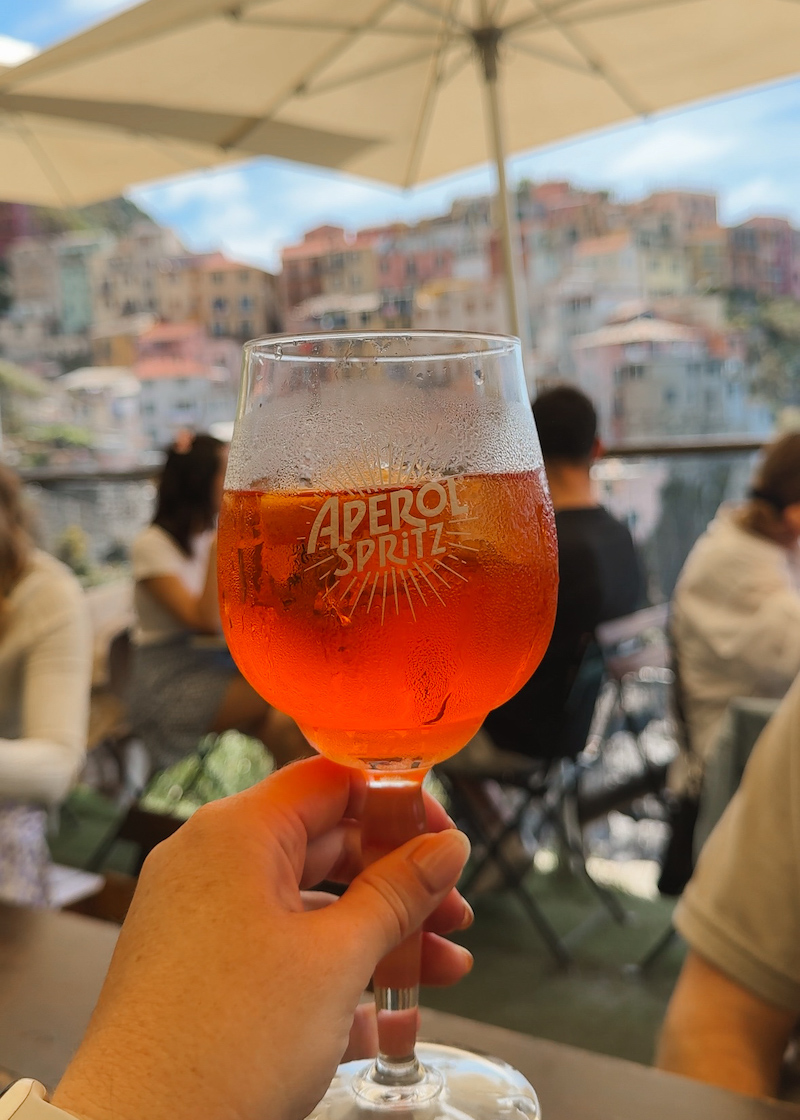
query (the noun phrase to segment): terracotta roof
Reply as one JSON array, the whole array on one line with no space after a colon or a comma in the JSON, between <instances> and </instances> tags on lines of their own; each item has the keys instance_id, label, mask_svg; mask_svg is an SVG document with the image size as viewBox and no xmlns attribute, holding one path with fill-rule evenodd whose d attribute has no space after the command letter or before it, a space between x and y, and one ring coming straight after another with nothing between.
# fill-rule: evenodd
<instances>
[{"instance_id":1,"label":"terracotta roof","mask_svg":"<svg viewBox=\"0 0 800 1120\"><path fill-rule=\"evenodd\" d=\"M139 335L139 339L146 342L151 341L182 339L205 333L201 324L194 321L182 321L174 323L157 323L145 330Z\"/></svg>"},{"instance_id":2,"label":"terracotta roof","mask_svg":"<svg viewBox=\"0 0 800 1120\"><path fill-rule=\"evenodd\" d=\"M782 217L757 215L740 224L737 228L749 228L767 230L784 230L792 228L788 219Z\"/></svg>"},{"instance_id":3,"label":"terracotta roof","mask_svg":"<svg viewBox=\"0 0 800 1120\"><path fill-rule=\"evenodd\" d=\"M265 273L265 270L256 268L251 265L231 260L227 258L221 253L214 253L206 256L199 261L197 266L199 271L206 272L240 271L244 270Z\"/></svg>"},{"instance_id":4,"label":"terracotta roof","mask_svg":"<svg viewBox=\"0 0 800 1120\"><path fill-rule=\"evenodd\" d=\"M342 230L341 236L322 236L309 239L295 245L285 246L281 251L282 260L304 259L317 256L331 252L343 252L352 247L353 241L347 238Z\"/></svg>"},{"instance_id":5,"label":"terracotta roof","mask_svg":"<svg viewBox=\"0 0 800 1120\"><path fill-rule=\"evenodd\" d=\"M134 374L141 381L187 378L209 378L211 374L211 367L202 363L186 359L176 358L160 357L139 360L133 367Z\"/></svg>"},{"instance_id":6,"label":"terracotta roof","mask_svg":"<svg viewBox=\"0 0 800 1120\"><path fill-rule=\"evenodd\" d=\"M631 241L631 235L627 230L621 231L581 241L576 245L576 256L581 257L586 257L615 252L626 247Z\"/></svg>"}]
</instances>

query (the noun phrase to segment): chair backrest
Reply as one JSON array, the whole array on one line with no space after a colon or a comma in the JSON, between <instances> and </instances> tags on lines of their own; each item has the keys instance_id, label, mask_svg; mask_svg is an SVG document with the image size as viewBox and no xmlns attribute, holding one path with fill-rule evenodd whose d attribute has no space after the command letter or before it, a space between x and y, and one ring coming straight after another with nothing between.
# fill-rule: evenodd
<instances>
[{"instance_id":1,"label":"chair backrest","mask_svg":"<svg viewBox=\"0 0 800 1120\"><path fill-rule=\"evenodd\" d=\"M604 660L598 645L591 641L587 646L573 682L564 710L564 720L560 753L566 757L574 758L583 750L587 743L597 701L606 673Z\"/></svg>"},{"instance_id":2,"label":"chair backrest","mask_svg":"<svg viewBox=\"0 0 800 1120\"><path fill-rule=\"evenodd\" d=\"M127 627L117 633L111 640L108 651L108 687L112 694L122 701L126 700L132 665L132 650L131 631Z\"/></svg>"},{"instance_id":3,"label":"chair backrest","mask_svg":"<svg viewBox=\"0 0 800 1120\"><path fill-rule=\"evenodd\" d=\"M108 684L109 672L109 649L114 638L122 631L132 626L134 620L133 601L133 580L124 578L90 588L85 593L85 600L89 615L93 638L94 652L94 662L92 682L94 687L104 686Z\"/></svg>"},{"instance_id":4,"label":"chair backrest","mask_svg":"<svg viewBox=\"0 0 800 1120\"><path fill-rule=\"evenodd\" d=\"M669 667L671 662L667 631L669 603L662 603L598 625L596 632L596 639L602 653L609 676L619 681L628 673L641 671L645 668L664 669Z\"/></svg>"}]
</instances>

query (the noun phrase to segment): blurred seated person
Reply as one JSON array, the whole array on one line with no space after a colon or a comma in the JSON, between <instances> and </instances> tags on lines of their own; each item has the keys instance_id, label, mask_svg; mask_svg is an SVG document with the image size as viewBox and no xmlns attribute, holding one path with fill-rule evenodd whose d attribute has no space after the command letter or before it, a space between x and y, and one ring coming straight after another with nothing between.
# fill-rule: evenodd
<instances>
[{"instance_id":1,"label":"blurred seated person","mask_svg":"<svg viewBox=\"0 0 800 1120\"><path fill-rule=\"evenodd\" d=\"M552 638L540 666L517 694L489 715L483 727L497 747L548 760L564 754L565 705L597 624L628 614L644 604L643 574L629 530L598 503L591 477L591 466L603 453L597 430L597 415L591 400L577 388L563 384L540 393L532 405L554 508L558 539L559 583L557 611Z\"/></svg>"},{"instance_id":2,"label":"blurred seated person","mask_svg":"<svg viewBox=\"0 0 800 1120\"><path fill-rule=\"evenodd\" d=\"M5 467L0 467L0 901L46 906L49 858L46 840L48 810L63 801L81 767L85 755L92 665L92 644L88 612L81 587L70 570L54 558L32 546L18 478Z\"/></svg>"},{"instance_id":3,"label":"blurred seated person","mask_svg":"<svg viewBox=\"0 0 800 1120\"><path fill-rule=\"evenodd\" d=\"M221 637L217 592L216 519L220 508L227 458L227 445L207 434L183 434L168 451L158 488L154 521L135 538L132 548L135 614L133 671L130 699L132 724L158 769L164 768L194 752L203 735L235 729L261 740L279 764L314 753L292 720L263 700L239 673Z\"/></svg>"},{"instance_id":4,"label":"blurred seated person","mask_svg":"<svg viewBox=\"0 0 800 1120\"><path fill-rule=\"evenodd\" d=\"M681 695L691 748L701 765L707 760L720 733L727 704L736 696L782 697L800 669L800 458L800 434L789 434L768 447L746 501L739 506L723 505L689 554L677 582L671 609L671 631L680 672ZM679 774L675 776L674 785L683 785Z\"/></svg>"},{"instance_id":5,"label":"blurred seated person","mask_svg":"<svg viewBox=\"0 0 800 1120\"><path fill-rule=\"evenodd\" d=\"M668 1007L656 1060L662 1068L753 1096L776 1096L784 1053L800 1014L800 684L797 680L757 742L739 788L701 852L696 870L675 910L675 924L691 947Z\"/></svg>"}]
</instances>

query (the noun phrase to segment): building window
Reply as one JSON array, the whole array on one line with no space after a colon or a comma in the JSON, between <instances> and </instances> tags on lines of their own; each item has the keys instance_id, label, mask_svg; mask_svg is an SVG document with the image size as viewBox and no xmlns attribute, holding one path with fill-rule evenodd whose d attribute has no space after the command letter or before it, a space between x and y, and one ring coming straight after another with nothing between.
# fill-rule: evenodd
<instances>
[{"instance_id":1,"label":"building window","mask_svg":"<svg viewBox=\"0 0 800 1120\"><path fill-rule=\"evenodd\" d=\"M220 322L216 321L212 324L212 333L215 337L219 337L224 336L225 333L224 324Z\"/></svg>"},{"instance_id":2,"label":"building window","mask_svg":"<svg viewBox=\"0 0 800 1120\"><path fill-rule=\"evenodd\" d=\"M253 300L248 296L242 296L239 301L239 306L240 310L244 312L252 310L253 306Z\"/></svg>"},{"instance_id":3,"label":"building window","mask_svg":"<svg viewBox=\"0 0 800 1120\"><path fill-rule=\"evenodd\" d=\"M634 364L625 366L618 368L615 375L617 382L642 379L645 377L645 366L640 364Z\"/></svg>"},{"instance_id":4,"label":"building window","mask_svg":"<svg viewBox=\"0 0 800 1120\"><path fill-rule=\"evenodd\" d=\"M250 273L246 270L241 270L238 275L239 275L239 279L241 283L246 283L249 281Z\"/></svg>"},{"instance_id":5,"label":"building window","mask_svg":"<svg viewBox=\"0 0 800 1120\"><path fill-rule=\"evenodd\" d=\"M223 312L227 310L227 300L221 297L216 297L212 302L212 311L218 311Z\"/></svg>"},{"instance_id":6,"label":"building window","mask_svg":"<svg viewBox=\"0 0 800 1120\"><path fill-rule=\"evenodd\" d=\"M220 272L213 272L211 276L212 283L217 284L221 284L223 281L223 274Z\"/></svg>"},{"instance_id":7,"label":"building window","mask_svg":"<svg viewBox=\"0 0 800 1120\"><path fill-rule=\"evenodd\" d=\"M242 320L240 324L240 334L244 337L250 338L254 334L252 323L248 320Z\"/></svg>"}]
</instances>

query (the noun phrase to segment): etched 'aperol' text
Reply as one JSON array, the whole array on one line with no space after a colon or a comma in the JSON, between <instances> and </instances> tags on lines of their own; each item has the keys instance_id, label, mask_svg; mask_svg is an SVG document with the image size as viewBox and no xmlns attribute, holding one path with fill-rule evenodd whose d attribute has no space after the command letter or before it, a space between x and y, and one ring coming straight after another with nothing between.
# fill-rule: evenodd
<instances>
[{"instance_id":1,"label":"etched 'aperol' text","mask_svg":"<svg viewBox=\"0 0 800 1120\"><path fill-rule=\"evenodd\" d=\"M310 556L322 551L334 553L339 562L330 574L339 579L350 574L412 567L420 561L444 557L448 551L446 527L456 520L467 518L470 508L459 499L455 478L439 481L430 481L414 489L395 489L358 496L337 494L328 497L318 511L308 537L307 551Z\"/></svg>"}]
</instances>

